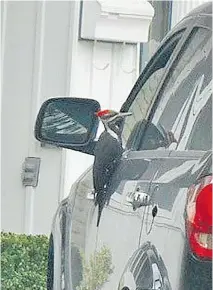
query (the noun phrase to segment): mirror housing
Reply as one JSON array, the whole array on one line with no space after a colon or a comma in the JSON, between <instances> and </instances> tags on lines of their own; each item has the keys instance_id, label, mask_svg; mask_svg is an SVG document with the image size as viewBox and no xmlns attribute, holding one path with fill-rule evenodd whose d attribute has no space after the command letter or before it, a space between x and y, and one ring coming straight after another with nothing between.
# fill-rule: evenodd
<instances>
[{"instance_id":1,"label":"mirror housing","mask_svg":"<svg viewBox=\"0 0 213 290\"><path fill-rule=\"evenodd\" d=\"M49 99L43 103L41 107L37 116L35 127L35 138L41 142L46 143L60 147L65 148L77 150L84 152L84 146L86 151L90 151L85 148L90 147L94 147L90 145L94 142L97 131L99 122L98 117L94 114L100 110L100 104L96 101L92 99L61 97Z\"/></svg>"}]
</instances>

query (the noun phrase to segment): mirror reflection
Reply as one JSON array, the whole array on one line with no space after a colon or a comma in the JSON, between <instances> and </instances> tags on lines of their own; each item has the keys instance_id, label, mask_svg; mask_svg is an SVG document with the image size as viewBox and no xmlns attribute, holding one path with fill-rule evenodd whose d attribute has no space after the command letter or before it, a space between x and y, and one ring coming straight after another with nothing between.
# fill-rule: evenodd
<instances>
[{"instance_id":1,"label":"mirror reflection","mask_svg":"<svg viewBox=\"0 0 213 290\"><path fill-rule=\"evenodd\" d=\"M90 139L95 137L97 127L98 123L98 119L94 113L99 109L99 104L93 100L82 99L72 98L58 98L56 99L51 99L44 103L39 116L37 123L37 129L39 136L39 140L45 142L50 142L56 145L82 145L86 144Z\"/></svg>"},{"instance_id":2,"label":"mirror reflection","mask_svg":"<svg viewBox=\"0 0 213 290\"><path fill-rule=\"evenodd\" d=\"M87 133L87 128L82 123L75 121L72 116L70 111L66 109L68 108L62 104L60 104L60 108L57 104L53 103L50 103L47 107L47 108L44 114L44 119L41 130L42 136L43 136L48 139L48 138L52 138L60 140L63 138L63 140L69 142L71 136L72 138L75 136L76 143L81 143L82 140L86 137ZM87 117L86 115L85 118Z\"/></svg>"}]
</instances>

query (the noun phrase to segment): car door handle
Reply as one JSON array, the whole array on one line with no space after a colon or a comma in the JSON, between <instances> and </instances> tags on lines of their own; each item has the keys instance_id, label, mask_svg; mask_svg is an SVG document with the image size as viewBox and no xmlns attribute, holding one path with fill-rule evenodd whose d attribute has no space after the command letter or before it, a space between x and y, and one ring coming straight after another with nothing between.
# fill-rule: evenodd
<instances>
[{"instance_id":1,"label":"car door handle","mask_svg":"<svg viewBox=\"0 0 213 290\"><path fill-rule=\"evenodd\" d=\"M131 204L134 211L139 208L143 206L147 206L151 204L151 199L149 195L145 192L142 190L140 186L138 186L134 192L131 192L127 194L126 200Z\"/></svg>"}]
</instances>

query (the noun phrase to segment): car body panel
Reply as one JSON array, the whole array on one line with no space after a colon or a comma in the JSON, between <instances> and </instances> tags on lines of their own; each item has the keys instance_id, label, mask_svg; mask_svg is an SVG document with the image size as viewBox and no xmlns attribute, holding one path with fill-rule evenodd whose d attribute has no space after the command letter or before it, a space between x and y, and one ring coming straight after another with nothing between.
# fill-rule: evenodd
<instances>
[{"instance_id":1,"label":"car body panel","mask_svg":"<svg viewBox=\"0 0 213 290\"><path fill-rule=\"evenodd\" d=\"M187 191L190 185L195 183L197 176L191 174L191 172L198 162L199 158L194 156L189 152L188 156L182 157L173 156L173 158L169 158L165 161L163 166L160 167L154 179L150 190L152 197L153 204L148 207L146 213L146 221L143 234L142 235L142 240L147 241L147 240L154 244L157 250L161 255L167 269L169 280L173 289L180 289L182 278L182 264L185 257L185 250L186 238L184 214L187 197ZM152 215L153 205L157 205L158 210L155 218L153 219ZM165 238L156 239L157 236ZM202 158L203 152L201 152L200 158Z\"/></svg>"}]
</instances>

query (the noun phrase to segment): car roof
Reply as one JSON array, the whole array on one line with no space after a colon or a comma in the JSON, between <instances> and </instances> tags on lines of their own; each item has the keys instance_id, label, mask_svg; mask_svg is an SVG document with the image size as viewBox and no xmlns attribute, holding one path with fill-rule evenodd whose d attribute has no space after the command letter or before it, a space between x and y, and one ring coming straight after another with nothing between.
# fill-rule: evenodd
<instances>
[{"instance_id":1,"label":"car roof","mask_svg":"<svg viewBox=\"0 0 213 290\"><path fill-rule=\"evenodd\" d=\"M212 2L208 2L203 4L198 6L198 7L194 9L183 18L184 19L188 17L192 17L200 15L212 15Z\"/></svg>"},{"instance_id":2,"label":"car roof","mask_svg":"<svg viewBox=\"0 0 213 290\"><path fill-rule=\"evenodd\" d=\"M181 28L185 27L185 23L188 19L192 19L199 18L199 16L203 16L208 18L211 17L212 17L212 2L208 2L203 4L198 6L198 7L194 9L190 12L177 23L167 34L164 39L162 43L166 41L177 31L183 29Z\"/></svg>"}]
</instances>

